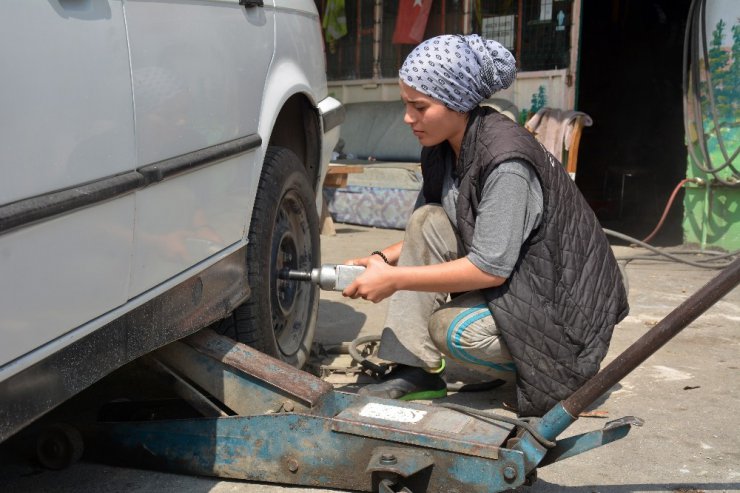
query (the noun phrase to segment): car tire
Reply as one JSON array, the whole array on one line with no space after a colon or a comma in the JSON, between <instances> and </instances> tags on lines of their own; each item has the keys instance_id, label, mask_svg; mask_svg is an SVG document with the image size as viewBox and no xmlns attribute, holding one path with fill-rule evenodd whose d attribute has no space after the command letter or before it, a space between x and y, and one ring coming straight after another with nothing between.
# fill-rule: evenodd
<instances>
[{"instance_id":1,"label":"car tire","mask_svg":"<svg viewBox=\"0 0 740 493\"><path fill-rule=\"evenodd\" d=\"M318 265L320 257L320 231L314 193L305 169L295 154L286 148L269 147L266 154L251 218L246 257L249 285L251 292L249 299L235 310L231 317L221 324L221 332L260 351L300 368L307 361L315 330L319 297L318 288L313 283L281 280L278 276L279 271L287 268L307 271Z\"/></svg>"}]
</instances>

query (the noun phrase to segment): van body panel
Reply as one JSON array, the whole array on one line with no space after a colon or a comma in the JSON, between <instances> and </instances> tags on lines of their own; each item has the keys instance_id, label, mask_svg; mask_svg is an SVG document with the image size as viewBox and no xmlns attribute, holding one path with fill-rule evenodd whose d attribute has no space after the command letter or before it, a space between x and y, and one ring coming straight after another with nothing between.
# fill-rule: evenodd
<instances>
[{"instance_id":1,"label":"van body panel","mask_svg":"<svg viewBox=\"0 0 740 493\"><path fill-rule=\"evenodd\" d=\"M257 134L265 79L274 51L274 11L270 8L245 8L234 2L145 1L133 0L126 3L126 18L130 40L137 139L137 163L141 166L249 135ZM255 150L147 187L136 194L136 214L133 265L129 295L133 297L231 245L244 239L254 194L249 192L249 184L261 164L263 154Z\"/></svg>"},{"instance_id":2,"label":"van body panel","mask_svg":"<svg viewBox=\"0 0 740 493\"><path fill-rule=\"evenodd\" d=\"M3 49L3 80L0 95L0 143L3 177L0 181L0 207L134 170L136 160L131 82L126 31L121 0L98 1L83 8L75 2L35 2L11 0L3 3L0 18L0 46L24 49ZM0 347L0 366L68 332L75 327L126 302L132 252L134 197L129 195L0 234L0 335L5 342Z\"/></svg>"}]
</instances>

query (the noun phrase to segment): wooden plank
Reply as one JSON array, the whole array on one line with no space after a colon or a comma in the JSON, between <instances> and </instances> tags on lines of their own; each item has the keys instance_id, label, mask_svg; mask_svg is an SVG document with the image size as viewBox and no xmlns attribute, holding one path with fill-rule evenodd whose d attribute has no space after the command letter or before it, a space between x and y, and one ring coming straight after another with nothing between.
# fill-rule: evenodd
<instances>
[{"instance_id":1,"label":"wooden plank","mask_svg":"<svg viewBox=\"0 0 740 493\"><path fill-rule=\"evenodd\" d=\"M354 165L350 165L330 163L328 168L327 175L336 174L347 173L364 173L364 166Z\"/></svg>"},{"instance_id":2,"label":"wooden plank","mask_svg":"<svg viewBox=\"0 0 740 493\"><path fill-rule=\"evenodd\" d=\"M330 163L323 185L325 187L337 188L346 187L348 180L348 174L353 173L360 173L364 172L364 166L348 165ZM325 199L323 201L320 222L321 220L321 234L325 235L334 236L336 232L332 218L328 211L328 205Z\"/></svg>"},{"instance_id":3,"label":"wooden plank","mask_svg":"<svg viewBox=\"0 0 740 493\"><path fill-rule=\"evenodd\" d=\"M327 187L338 188L346 186L348 181L348 174L344 173L336 173L332 174L327 174L324 181L324 186Z\"/></svg>"},{"instance_id":4,"label":"wooden plank","mask_svg":"<svg viewBox=\"0 0 740 493\"><path fill-rule=\"evenodd\" d=\"M336 235L336 231L334 223L332 218L328 210L328 205L325 198L322 201L322 208L320 221L321 225L320 235L334 236Z\"/></svg>"}]
</instances>

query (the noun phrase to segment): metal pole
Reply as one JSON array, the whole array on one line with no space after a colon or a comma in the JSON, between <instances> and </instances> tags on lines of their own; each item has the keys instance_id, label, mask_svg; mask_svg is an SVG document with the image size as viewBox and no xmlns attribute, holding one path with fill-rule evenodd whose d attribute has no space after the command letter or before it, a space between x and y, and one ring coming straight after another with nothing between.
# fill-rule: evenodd
<instances>
[{"instance_id":1,"label":"metal pole","mask_svg":"<svg viewBox=\"0 0 740 493\"><path fill-rule=\"evenodd\" d=\"M568 72L572 83L567 84L566 108L571 109L576 109L578 103L577 98L578 94L579 70L579 61L581 46L582 7L582 0L574 0L571 9L570 57Z\"/></svg>"},{"instance_id":2,"label":"metal pole","mask_svg":"<svg viewBox=\"0 0 740 493\"><path fill-rule=\"evenodd\" d=\"M471 6L472 0L463 0L463 5L462 28L462 32L466 35L472 33L472 17L471 13L472 5Z\"/></svg>"},{"instance_id":3,"label":"metal pole","mask_svg":"<svg viewBox=\"0 0 740 493\"><path fill-rule=\"evenodd\" d=\"M517 22L515 56L517 63L517 67L520 71L522 68L522 52L523 32L522 34L523 26L523 4L524 0L518 0L517 11Z\"/></svg>"},{"instance_id":4,"label":"metal pole","mask_svg":"<svg viewBox=\"0 0 740 493\"><path fill-rule=\"evenodd\" d=\"M588 406L639 365L715 303L740 283L740 259L737 259L718 275L686 300L664 318L654 327L561 404L570 416L576 417Z\"/></svg>"},{"instance_id":5,"label":"metal pole","mask_svg":"<svg viewBox=\"0 0 740 493\"><path fill-rule=\"evenodd\" d=\"M361 78L361 62L360 58L361 56L362 28L362 11L361 0L357 0L356 5L356 29L355 52L355 77L359 79Z\"/></svg>"},{"instance_id":6,"label":"metal pole","mask_svg":"<svg viewBox=\"0 0 740 493\"><path fill-rule=\"evenodd\" d=\"M374 17L373 36L373 65L372 78L377 79L381 78L382 36L383 10L383 4L382 0L376 0L375 3L373 17Z\"/></svg>"}]
</instances>

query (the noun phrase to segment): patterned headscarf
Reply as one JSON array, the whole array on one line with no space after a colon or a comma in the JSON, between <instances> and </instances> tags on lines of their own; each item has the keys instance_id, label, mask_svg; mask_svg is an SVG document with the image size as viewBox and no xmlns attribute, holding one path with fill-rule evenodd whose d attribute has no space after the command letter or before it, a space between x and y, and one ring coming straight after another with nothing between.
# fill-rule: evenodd
<instances>
[{"instance_id":1,"label":"patterned headscarf","mask_svg":"<svg viewBox=\"0 0 740 493\"><path fill-rule=\"evenodd\" d=\"M511 85L516 76L516 64L513 55L500 43L482 38L478 35L443 35L428 39L417 46L408 56L399 71L399 77L404 83L418 91L440 101L449 108L461 112L468 112L494 93Z\"/></svg>"}]
</instances>

